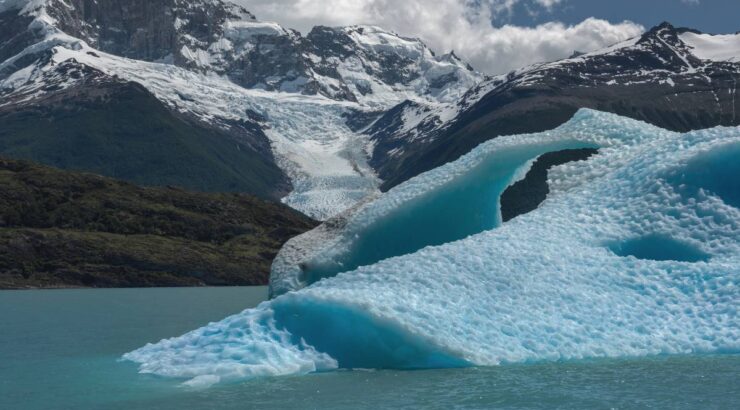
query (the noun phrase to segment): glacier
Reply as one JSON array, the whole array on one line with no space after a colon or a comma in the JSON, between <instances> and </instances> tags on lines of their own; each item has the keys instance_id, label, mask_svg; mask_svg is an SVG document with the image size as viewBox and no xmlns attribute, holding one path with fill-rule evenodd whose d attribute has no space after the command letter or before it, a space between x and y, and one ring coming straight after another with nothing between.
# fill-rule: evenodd
<instances>
[{"instance_id":1,"label":"glacier","mask_svg":"<svg viewBox=\"0 0 740 410\"><path fill-rule=\"evenodd\" d=\"M740 127L723 127L680 134L618 116L584 109L562 126L543 133L500 137L482 144L458 160L418 176L347 211L288 243L274 263L271 290L274 298L256 307L180 336L147 345L123 357L138 364L141 372L187 380L190 386L261 376L299 374L343 368L417 369L669 354L740 353L740 180ZM502 190L521 179L536 158L546 153L575 148L598 148L598 153L585 160L554 166L548 173L549 196L537 209L502 223L499 200Z\"/></svg>"},{"instance_id":2,"label":"glacier","mask_svg":"<svg viewBox=\"0 0 740 410\"><path fill-rule=\"evenodd\" d=\"M17 72L0 82L0 90L7 88L29 99L44 92L46 76L54 75L54 67L67 62L83 64L111 76L142 84L159 99L179 113L193 116L204 122L219 125L224 120L250 120L250 114L263 118L264 131L269 140L278 165L289 176L294 188L281 202L314 218L323 220L350 207L362 199L378 192L379 180L367 162L365 147L367 138L349 127L345 117L351 109L369 109L352 103L331 100L325 97L242 88L222 76L200 74L172 65L134 60L105 53L90 47L83 41L53 31L45 41L30 48L52 48L53 54L50 63L39 67L33 66ZM67 86L80 79L60 78L60 86ZM11 60L0 64L0 70L11 64Z\"/></svg>"},{"instance_id":3,"label":"glacier","mask_svg":"<svg viewBox=\"0 0 740 410\"><path fill-rule=\"evenodd\" d=\"M110 77L141 84L172 110L217 128L228 129L233 121L256 123L268 138L275 161L289 179L293 189L281 202L319 220L325 220L378 194L381 181L368 163L368 150L373 143L360 127L350 127L348 118L354 115L366 116L368 121L403 101L413 101L425 107L450 107L474 85L484 80L485 76L475 71L452 53L438 56L418 39L406 38L374 26L318 27L315 35L336 36L349 41L342 48L350 54L325 55L316 50L298 54L296 58L305 60L307 72L289 71L285 76L275 75L247 89L228 76L227 66L250 52L264 40L263 48L269 49L281 42L296 43L301 35L272 22L263 22L241 7L229 2L215 2L227 16L223 21L213 21L215 31L208 42L199 41L184 30L188 22L177 17L172 23L184 42L178 53L186 66L174 65L174 54L152 61L131 59L97 49L93 40L78 33L79 38L62 30L64 17L54 10L74 10L76 4L59 0L0 0L0 12L7 13L16 10L19 16L33 18L25 35L36 40L5 61L0 61L0 93L13 93L18 99L0 99L0 106L31 100L48 92L50 82L63 89L83 80L58 76L55 68L65 63L89 67ZM386 80L378 73L394 71L394 67L381 64L386 58L396 62L408 61L396 71L407 76L407 81ZM175 6L189 9L202 7L203 2L179 1ZM338 98L345 86L352 90L353 100ZM326 75L327 67L335 67L338 78ZM328 64L323 71L309 64ZM303 93L312 87L321 92Z\"/></svg>"}]
</instances>

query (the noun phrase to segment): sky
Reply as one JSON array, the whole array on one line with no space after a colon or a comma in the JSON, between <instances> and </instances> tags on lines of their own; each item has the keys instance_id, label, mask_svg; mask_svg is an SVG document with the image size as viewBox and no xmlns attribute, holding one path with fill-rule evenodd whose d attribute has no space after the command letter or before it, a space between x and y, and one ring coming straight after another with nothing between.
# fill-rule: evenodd
<instances>
[{"instance_id":1,"label":"sky","mask_svg":"<svg viewBox=\"0 0 740 410\"><path fill-rule=\"evenodd\" d=\"M567 57L575 51L592 51L638 35L663 21L668 21L677 26L687 26L711 33L732 33L740 31L740 0L233 0L243 5L261 20L277 22L284 26L306 33L315 25L339 26L357 24L373 24L405 36L420 38L437 53L444 53L454 50L457 55L471 63L477 70L490 74L499 74L534 63L555 60Z\"/></svg>"}]
</instances>

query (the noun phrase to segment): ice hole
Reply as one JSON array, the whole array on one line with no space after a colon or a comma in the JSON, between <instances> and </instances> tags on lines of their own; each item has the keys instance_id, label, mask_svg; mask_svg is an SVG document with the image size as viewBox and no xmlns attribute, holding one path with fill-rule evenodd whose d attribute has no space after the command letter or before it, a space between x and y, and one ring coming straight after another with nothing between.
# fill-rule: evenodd
<instances>
[{"instance_id":1,"label":"ice hole","mask_svg":"<svg viewBox=\"0 0 740 410\"><path fill-rule=\"evenodd\" d=\"M690 191L687 193L694 196L699 188L717 196L727 204L740 209L740 144L735 143L717 148L695 157L677 174L672 182Z\"/></svg>"},{"instance_id":2,"label":"ice hole","mask_svg":"<svg viewBox=\"0 0 740 410\"><path fill-rule=\"evenodd\" d=\"M623 257L630 256L640 259L662 261L697 262L709 260L710 256L696 246L670 237L665 235L652 234L626 240L616 243L610 245L609 248L616 254Z\"/></svg>"}]
</instances>

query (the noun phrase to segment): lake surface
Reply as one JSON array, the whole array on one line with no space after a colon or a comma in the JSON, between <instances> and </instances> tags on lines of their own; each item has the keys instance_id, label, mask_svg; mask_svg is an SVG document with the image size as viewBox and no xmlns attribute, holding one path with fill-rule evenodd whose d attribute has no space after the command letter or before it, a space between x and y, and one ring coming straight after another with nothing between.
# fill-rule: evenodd
<instances>
[{"instance_id":1,"label":"lake surface","mask_svg":"<svg viewBox=\"0 0 740 410\"><path fill-rule=\"evenodd\" d=\"M267 288L199 288L191 289L64 290L44 291L0 291L0 409L376 409L380 408L465 409L507 408L603 408L740 409L740 355L682 356L517 365L482 368L413 371L341 371L303 376L259 379L198 389L182 387L180 381L138 374L135 364L118 361L121 355L145 344L182 333L258 304L266 297Z\"/></svg>"}]
</instances>

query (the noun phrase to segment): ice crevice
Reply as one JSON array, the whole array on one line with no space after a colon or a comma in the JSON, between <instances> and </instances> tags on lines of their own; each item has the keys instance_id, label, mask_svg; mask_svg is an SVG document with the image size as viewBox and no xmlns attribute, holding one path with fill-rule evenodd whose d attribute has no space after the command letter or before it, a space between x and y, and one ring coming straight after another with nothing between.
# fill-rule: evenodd
<instances>
[{"instance_id":1,"label":"ice crevice","mask_svg":"<svg viewBox=\"0 0 740 410\"><path fill-rule=\"evenodd\" d=\"M736 301L740 299L740 217L737 155L740 151L740 128L725 127L680 134L610 114L582 109L572 120L551 132L495 138L456 161L413 178L289 243L276 261L273 272L274 300L178 337L147 345L124 357L138 363L141 371L198 383L359 367L408 369L671 354L740 353L740 320ZM584 160L552 166L547 173L548 198L534 210L501 224L498 197L507 187L526 179L535 162L547 152L599 148L598 153ZM311 283L301 275L307 269L333 273ZM371 232L387 248L366 246ZM485 208L481 217L466 211Z\"/></svg>"},{"instance_id":2,"label":"ice crevice","mask_svg":"<svg viewBox=\"0 0 740 410\"><path fill-rule=\"evenodd\" d=\"M611 244L610 248L615 254L625 257L630 256L641 259L660 261L673 261L692 262L705 261L709 259L709 254L701 250L699 246L692 244L679 241L665 235L649 234L649 235L633 238Z\"/></svg>"}]
</instances>

